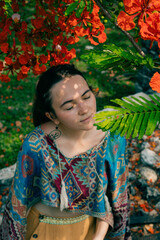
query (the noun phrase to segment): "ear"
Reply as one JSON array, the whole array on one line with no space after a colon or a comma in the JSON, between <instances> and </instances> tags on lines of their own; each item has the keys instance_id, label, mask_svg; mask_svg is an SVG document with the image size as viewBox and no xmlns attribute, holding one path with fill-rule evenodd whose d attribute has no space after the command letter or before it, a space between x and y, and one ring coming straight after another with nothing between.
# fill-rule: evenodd
<instances>
[{"instance_id":1,"label":"ear","mask_svg":"<svg viewBox=\"0 0 160 240\"><path fill-rule=\"evenodd\" d=\"M55 125L58 125L59 123L59 121L56 117L52 112L48 113L50 112L47 112L46 111L45 116L51 120Z\"/></svg>"}]
</instances>

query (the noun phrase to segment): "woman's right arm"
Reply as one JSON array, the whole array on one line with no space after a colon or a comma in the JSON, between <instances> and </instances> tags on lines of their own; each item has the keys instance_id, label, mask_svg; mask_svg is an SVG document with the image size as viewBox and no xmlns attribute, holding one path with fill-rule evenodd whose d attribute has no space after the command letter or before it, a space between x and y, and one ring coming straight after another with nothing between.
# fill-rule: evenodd
<instances>
[{"instance_id":1,"label":"woman's right arm","mask_svg":"<svg viewBox=\"0 0 160 240\"><path fill-rule=\"evenodd\" d=\"M39 184L35 181L39 174L38 160L37 149L36 139L31 142L29 138L25 139L21 149L18 155L16 169L15 174L9 194L8 200L6 204L5 211L4 211L2 223L0 231L0 239L10 240L14 239L16 240L21 239L25 239L26 226L26 222L27 212L31 206L33 202L38 195Z\"/></svg>"},{"instance_id":2,"label":"woman's right arm","mask_svg":"<svg viewBox=\"0 0 160 240\"><path fill-rule=\"evenodd\" d=\"M102 220L97 218L96 221L96 231L92 240L104 240L105 237L107 233L109 226L110 225L106 222Z\"/></svg>"}]
</instances>

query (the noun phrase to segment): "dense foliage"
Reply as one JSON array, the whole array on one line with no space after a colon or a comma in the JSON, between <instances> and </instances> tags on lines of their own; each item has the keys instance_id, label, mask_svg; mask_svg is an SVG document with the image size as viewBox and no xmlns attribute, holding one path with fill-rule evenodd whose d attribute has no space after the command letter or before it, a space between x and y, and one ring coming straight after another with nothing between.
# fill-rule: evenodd
<instances>
[{"instance_id":1,"label":"dense foliage","mask_svg":"<svg viewBox=\"0 0 160 240\"><path fill-rule=\"evenodd\" d=\"M36 0L32 1L26 0L21 1L13 0L2 0L0 3L0 80L8 83L11 79L11 75L15 75L18 80L27 78L29 71L37 75L45 71L47 67L62 63L69 63L71 59L76 57L76 50L72 45L80 41L81 38L88 39L92 45L98 46L91 50L89 54L85 54L81 57L92 65L104 70L109 69L120 70L124 71L132 69L137 69L145 66L151 69L159 69L159 57L154 59L150 55L146 55L141 49L140 43L139 39L149 40L152 46L153 42L157 42L160 49L160 20L160 4L159 0L124 0L121 2L115 0L111 1L100 0L65 0L61 1L45 0ZM104 18L106 18L124 34L131 42L135 48L135 52L130 49L124 49L112 44L107 44L106 30L104 24ZM131 135L135 136L139 134L140 138L145 133L151 134L151 131L145 130L147 126L145 123L147 118L144 104L140 103L138 98L136 101L142 106L137 109L137 119L139 128L144 130L139 131L132 129ZM104 124L112 119L110 117L104 122L105 113L102 118L103 128L101 123L97 122L98 126L104 129L110 129L117 133L118 127L127 124L127 118L117 108L115 121L117 121L115 125L109 124L109 128ZM154 91L160 92L160 74L156 71L151 80L150 85ZM150 100L153 101L152 105L158 117L160 112L158 101ZM154 130L157 125L157 121L150 121L151 129ZM127 132L120 128L119 127L118 131L122 136ZM152 109L150 108L147 115L152 114ZM129 111L127 117L133 112ZM135 105L132 103L132 110ZM130 124L134 123L130 120ZM100 42L102 47L99 47ZM153 117L149 119L153 120Z\"/></svg>"}]
</instances>

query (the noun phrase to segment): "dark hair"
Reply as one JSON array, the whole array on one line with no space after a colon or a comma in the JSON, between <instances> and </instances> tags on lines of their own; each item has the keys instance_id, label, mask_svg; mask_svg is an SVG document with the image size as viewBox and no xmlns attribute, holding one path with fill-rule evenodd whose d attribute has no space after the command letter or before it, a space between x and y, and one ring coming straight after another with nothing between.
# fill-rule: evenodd
<instances>
[{"instance_id":1,"label":"dark hair","mask_svg":"<svg viewBox=\"0 0 160 240\"><path fill-rule=\"evenodd\" d=\"M54 110L52 107L52 101L50 91L53 86L67 77L70 77L75 75L79 75L83 77L84 78L83 74L72 65L68 64L61 64L63 65L53 66L41 75L37 84L36 89L34 102L33 107L33 122L35 126L37 126L41 124L49 121L49 120L45 115L46 112L51 112L55 114Z\"/></svg>"}]
</instances>

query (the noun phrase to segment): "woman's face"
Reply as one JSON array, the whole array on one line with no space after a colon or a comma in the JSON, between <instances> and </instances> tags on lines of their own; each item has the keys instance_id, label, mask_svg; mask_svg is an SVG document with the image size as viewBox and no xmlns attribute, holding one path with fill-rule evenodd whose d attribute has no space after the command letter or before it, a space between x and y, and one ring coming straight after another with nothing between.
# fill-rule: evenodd
<instances>
[{"instance_id":1,"label":"woman's face","mask_svg":"<svg viewBox=\"0 0 160 240\"><path fill-rule=\"evenodd\" d=\"M94 119L93 118L96 112L96 100L94 95L90 89L89 88L87 83L82 76L78 75L68 77L54 85L51 90L52 102L52 106L56 114L56 120L59 125L62 129L64 128L70 130L89 130L93 128Z\"/></svg>"}]
</instances>

